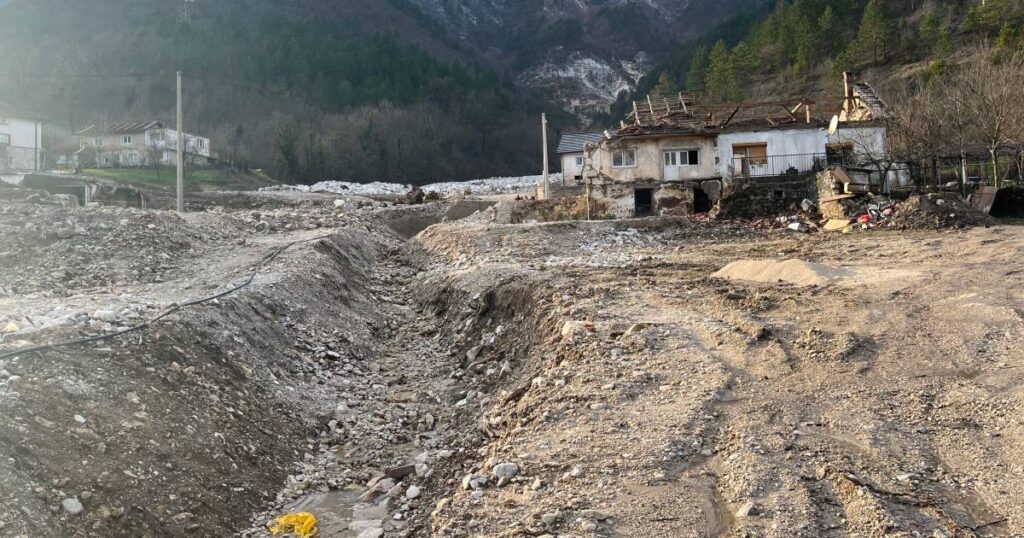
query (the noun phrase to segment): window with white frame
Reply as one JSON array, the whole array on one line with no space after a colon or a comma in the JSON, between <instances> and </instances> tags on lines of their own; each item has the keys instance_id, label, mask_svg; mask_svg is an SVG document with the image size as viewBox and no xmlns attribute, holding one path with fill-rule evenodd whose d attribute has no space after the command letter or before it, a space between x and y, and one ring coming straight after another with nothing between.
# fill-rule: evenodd
<instances>
[{"instance_id":1,"label":"window with white frame","mask_svg":"<svg viewBox=\"0 0 1024 538\"><path fill-rule=\"evenodd\" d=\"M612 155L612 163L613 167L617 168L636 167L636 150L631 148L629 149L621 149L613 150Z\"/></svg>"},{"instance_id":2,"label":"window with white frame","mask_svg":"<svg viewBox=\"0 0 1024 538\"><path fill-rule=\"evenodd\" d=\"M7 146L11 145L11 135L7 133L0 133L0 146Z\"/></svg>"},{"instance_id":3,"label":"window with white frame","mask_svg":"<svg viewBox=\"0 0 1024 538\"><path fill-rule=\"evenodd\" d=\"M700 162L700 151L697 149L691 149L689 150L673 150L664 152L664 156L665 166L699 166Z\"/></svg>"},{"instance_id":4,"label":"window with white frame","mask_svg":"<svg viewBox=\"0 0 1024 538\"><path fill-rule=\"evenodd\" d=\"M584 157L580 156L576 156L578 157L575 157L575 163L578 168L582 168L584 163Z\"/></svg>"},{"instance_id":5,"label":"window with white frame","mask_svg":"<svg viewBox=\"0 0 1024 538\"><path fill-rule=\"evenodd\" d=\"M103 138L97 138L93 140L94 147L102 147L103 145Z\"/></svg>"},{"instance_id":6,"label":"window with white frame","mask_svg":"<svg viewBox=\"0 0 1024 538\"><path fill-rule=\"evenodd\" d=\"M132 136L128 135L124 135L122 139L122 143L125 145L130 145L132 142Z\"/></svg>"}]
</instances>

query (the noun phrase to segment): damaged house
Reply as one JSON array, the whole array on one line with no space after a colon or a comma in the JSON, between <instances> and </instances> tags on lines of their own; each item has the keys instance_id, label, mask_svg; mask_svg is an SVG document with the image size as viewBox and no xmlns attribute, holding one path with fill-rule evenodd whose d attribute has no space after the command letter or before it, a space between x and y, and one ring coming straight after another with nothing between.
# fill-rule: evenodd
<instances>
[{"instance_id":1,"label":"damaged house","mask_svg":"<svg viewBox=\"0 0 1024 538\"><path fill-rule=\"evenodd\" d=\"M702 105L691 95L652 98L635 103L632 111L616 132L607 132L598 142L587 142L581 167L592 217L620 217L676 215L710 211L724 194L741 191L749 204L766 211L782 210L806 197L813 197L813 174L831 165L866 166L886 160L886 130L884 121L891 116L885 104L869 84L854 81L847 75L844 80L844 95L831 109L805 98L761 102ZM890 167L878 167L885 175ZM898 183L901 178L884 178Z\"/></svg>"}]
</instances>

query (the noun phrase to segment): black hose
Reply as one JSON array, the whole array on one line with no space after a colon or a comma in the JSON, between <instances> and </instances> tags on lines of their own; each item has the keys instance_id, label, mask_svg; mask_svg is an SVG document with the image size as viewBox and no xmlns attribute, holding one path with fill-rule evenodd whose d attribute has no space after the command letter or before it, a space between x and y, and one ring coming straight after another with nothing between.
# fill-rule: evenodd
<instances>
[{"instance_id":1,"label":"black hose","mask_svg":"<svg viewBox=\"0 0 1024 538\"><path fill-rule=\"evenodd\" d=\"M250 285L261 270L273 261L281 254L295 245L326 239L329 235L291 242L278 249L267 254L256 266L244 282L229 289L211 296L192 300L179 304L174 305L155 317L139 324L115 332L57 343L42 345L0 354L0 360L30 353L39 352L78 345L115 338L123 335L142 330L176 312L186 307L201 305L232 294Z\"/></svg>"}]
</instances>

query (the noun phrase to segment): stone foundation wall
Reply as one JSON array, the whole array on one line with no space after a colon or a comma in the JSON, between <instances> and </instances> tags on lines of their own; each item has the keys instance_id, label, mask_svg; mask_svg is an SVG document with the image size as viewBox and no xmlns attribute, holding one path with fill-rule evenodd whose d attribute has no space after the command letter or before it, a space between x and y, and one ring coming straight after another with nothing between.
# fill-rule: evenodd
<instances>
[{"instance_id":1,"label":"stone foundation wall","mask_svg":"<svg viewBox=\"0 0 1024 538\"><path fill-rule=\"evenodd\" d=\"M723 192L721 198L712 213L715 218L747 218L777 215L797 210L804 199L816 200L814 175L792 176L788 175L762 178L735 178Z\"/></svg>"},{"instance_id":2,"label":"stone foundation wall","mask_svg":"<svg viewBox=\"0 0 1024 538\"><path fill-rule=\"evenodd\" d=\"M591 192L591 214L594 219L611 218L629 218L636 217L636 205L635 190L640 189L649 189L653 190L652 210L650 216L682 216L692 214L694 198L693 187L685 183L641 182L611 182L592 186Z\"/></svg>"},{"instance_id":3,"label":"stone foundation wall","mask_svg":"<svg viewBox=\"0 0 1024 538\"><path fill-rule=\"evenodd\" d=\"M13 170L30 171L36 169L36 163L35 150L31 148L13 147L8 146L0 149L0 170Z\"/></svg>"}]
</instances>

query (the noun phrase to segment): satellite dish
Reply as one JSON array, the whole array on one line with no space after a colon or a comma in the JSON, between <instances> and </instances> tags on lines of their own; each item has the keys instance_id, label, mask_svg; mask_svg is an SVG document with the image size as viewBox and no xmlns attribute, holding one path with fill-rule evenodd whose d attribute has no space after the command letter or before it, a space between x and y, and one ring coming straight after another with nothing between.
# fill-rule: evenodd
<instances>
[{"instance_id":1,"label":"satellite dish","mask_svg":"<svg viewBox=\"0 0 1024 538\"><path fill-rule=\"evenodd\" d=\"M840 119L838 115L834 115L830 123L828 132L830 136L835 134L838 131Z\"/></svg>"}]
</instances>

